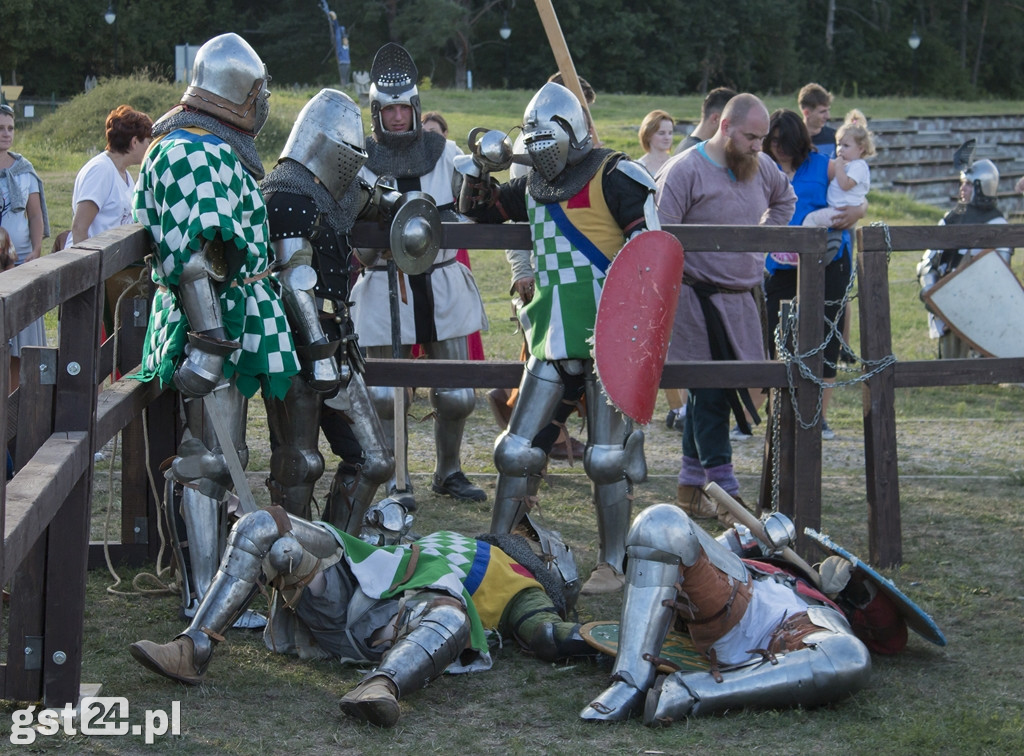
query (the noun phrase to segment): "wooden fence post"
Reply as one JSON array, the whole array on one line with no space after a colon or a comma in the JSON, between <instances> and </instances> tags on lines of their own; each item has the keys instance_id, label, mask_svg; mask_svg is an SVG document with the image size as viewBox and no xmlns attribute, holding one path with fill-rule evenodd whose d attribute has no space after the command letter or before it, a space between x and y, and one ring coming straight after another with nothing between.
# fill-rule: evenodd
<instances>
[{"instance_id":1,"label":"wooden fence post","mask_svg":"<svg viewBox=\"0 0 1024 756\"><path fill-rule=\"evenodd\" d=\"M895 410L895 368L891 366L867 379L862 390L862 403L864 423L865 469L868 518L869 561L876 566L893 567L902 562L902 545ZM859 230L857 263L858 269L859 311L862 357L867 362L883 359L892 353L887 251L864 247L864 232Z\"/></svg>"},{"instance_id":2,"label":"wooden fence post","mask_svg":"<svg viewBox=\"0 0 1024 756\"><path fill-rule=\"evenodd\" d=\"M46 630L43 661L44 704L59 709L66 704L78 705L80 691L82 648L93 468L91 462L77 481L47 531L48 559L46 578ZM61 305L60 350L54 423L54 432L84 432L91 440L95 429L97 398L99 325L101 320L104 282L100 273L100 259L97 255L95 284Z\"/></svg>"}]
</instances>

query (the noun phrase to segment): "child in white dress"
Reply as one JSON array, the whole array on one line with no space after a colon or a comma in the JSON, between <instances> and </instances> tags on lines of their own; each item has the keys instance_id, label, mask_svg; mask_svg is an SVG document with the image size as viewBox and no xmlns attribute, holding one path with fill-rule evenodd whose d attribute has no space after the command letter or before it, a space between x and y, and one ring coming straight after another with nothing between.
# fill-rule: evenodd
<instances>
[{"instance_id":1,"label":"child in white dress","mask_svg":"<svg viewBox=\"0 0 1024 756\"><path fill-rule=\"evenodd\" d=\"M830 162L829 171L830 182L827 191L828 207L810 212L805 218L802 225L807 226L831 227L836 208L864 205L870 186L870 170L865 159L876 154L872 133L868 130L866 119L861 111L854 109L847 114L843 124L836 132L837 149L836 158Z\"/></svg>"}]
</instances>

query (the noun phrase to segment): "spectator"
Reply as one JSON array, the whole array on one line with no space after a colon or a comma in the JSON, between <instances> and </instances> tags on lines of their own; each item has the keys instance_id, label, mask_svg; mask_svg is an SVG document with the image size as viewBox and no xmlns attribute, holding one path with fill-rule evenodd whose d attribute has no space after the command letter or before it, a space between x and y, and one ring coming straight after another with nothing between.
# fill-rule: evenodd
<instances>
[{"instance_id":1,"label":"spectator","mask_svg":"<svg viewBox=\"0 0 1024 756\"><path fill-rule=\"evenodd\" d=\"M791 182L797 198L795 211L789 225L800 225L809 212L827 207L827 189L833 173L833 162L823 154L814 151L805 124L794 111L778 110L772 114L770 131L764 142L765 151L778 165ZM849 229L866 213L866 204L835 209L828 249L832 255L825 271L825 311L827 344L825 348L823 374L826 380L834 378L841 342L836 329L842 326L845 294L851 275L851 242ZM780 301L793 298L797 295L796 264L790 260L770 254L765 264L768 274L764 282L770 345L774 351L774 333L779 321ZM835 437L825 418L830 392L826 390L822 403L822 437L828 440Z\"/></svg>"},{"instance_id":2,"label":"spectator","mask_svg":"<svg viewBox=\"0 0 1024 756\"><path fill-rule=\"evenodd\" d=\"M10 151L14 141L15 125L14 109L9 105L0 103L0 226L6 230L14 249L17 265L39 258L41 254L42 239L49 236L50 231L43 186L31 163L20 154ZM19 385L21 347L26 346L41 346L46 344L45 322L41 317L31 323L10 341L10 369L11 381L9 390L13 392Z\"/></svg>"},{"instance_id":3,"label":"spectator","mask_svg":"<svg viewBox=\"0 0 1024 756\"><path fill-rule=\"evenodd\" d=\"M870 186L870 169L865 159L876 154L872 133L868 130L866 119L861 111L854 109L847 114L843 124L836 133L836 157L832 164L833 176L829 183L827 193L828 207L810 212L805 218L802 225L807 226L831 227L836 209L864 205Z\"/></svg>"},{"instance_id":4,"label":"spectator","mask_svg":"<svg viewBox=\"0 0 1024 756\"><path fill-rule=\"evenodd\" d=\"M109 229L132 222L132 198L136 183L127 168L140 164L152 140L152 118L126 105L122 105L109 113L105 122L106 148L87 162L76 176L72 199L73 218L71 232L66 238L65 248ZM137 278L139 264L119 272L107 280L105 290L104 331L108 334L114 332L113 316L118 298Z\"/></svg>"},{"instance_id":5,"label":"spectator","mask_svg":"<svg viewBox=\"0 0 1024 756\"><path fill-rule=\"evenodd\" d=\"M729 100L737 94L734 90L724 87L720 87L710 91L704 98L701 109L701 118L699 122L689 135L682 140L675 150L675 154L679 154L693 146L712 137L716 133L724 107Z\"/></svg>"},{"instance_id":6,"label":"spectator","mask_svg":"<svg viewBox=\"0 0 1024 756\"><path fill-rule=\"evenodd\" d=\"M89 160L76 176L72 200L73 219L71 233L67 246L77 243L111 228L132 222L132 199L135 182L127 168L140 164L152 139L152 121L149 116L126 105L122 105L109 113L105 122L106 144L105 150Z\"/></svg>"},{"instance_id":7,"label":"spectator","mask_svg":"<svg viewBox=\"0 0 1024 756\"><path fill-rule=\"evenodd\" d=\"M835 158L836 152L835 129L827 125L830 115L830 110L833 99L832 95L823 87L815 83L809 83L802 88L798 95L798 104L803 115L803 119L814 148L830 158Z\"/></svg>"},{"instance_id":8,"label":"spectator","mask_svg":"<svg viewBox=\"0 0 1024 756\"><path fill-rule=\"evenodd\" d=\"M665 110L653 110L644 117L639 129L639 142L645 154L637 160L654 176L660 168L671 156L671 151L675 121Z\"/></svg>"},{"instance_id":9,"label":"spectator","mask_svg":"<svg viewBox=\"0 0 1024 756\"><path fill-rule=\"evenodd\" d=\"M763 103L752 94L740 94L728 101L715 136L667 162L656 179L659 217L662 225L683 224L784 225L791 219L797 197L772 160L762 154L762 142L769 132L769 114ZM764 339L756 296L763 278L764 255L760 253L726 253L687 249L685 270L668 357L671 361L764 360ZM677 496L678 504L692 516L711 517L718 515L717 506L702 493L705 483L714 481L735 498L740 488L733 469L729 415L732 410L742 429L748 430L743 408L755 409L746 389L690 389L682 439L682 459Z\"/></svg>"}]
</instances>

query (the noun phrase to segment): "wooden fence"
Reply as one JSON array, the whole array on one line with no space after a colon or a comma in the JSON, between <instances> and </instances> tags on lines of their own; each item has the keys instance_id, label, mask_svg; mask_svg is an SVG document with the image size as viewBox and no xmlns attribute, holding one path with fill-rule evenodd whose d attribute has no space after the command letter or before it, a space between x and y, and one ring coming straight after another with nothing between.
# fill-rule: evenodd
<instances>
[{"instance_id":1,"label":"wooden fence","mask_svg":"<svg viewBox=\"0 0 1024 756\"><path fill-rule=\"evenodd\" d=\"M175 394L130 379L113 381L104 391L97 390L114 365L113 339L98 348L105 279L141 260L149 249L140 227L128 225L0 275L0 314L3 324L2 350L9 337L49 310L60 306L59 348L24 350L21 387L0 408L0 424L15 443L19 471L11 482L0 481L0 521L4 522L0 577L11 593L6 619L7 661L0 668L0 699L38 700L57 708L79 699L86 568L100 562L101 546L88 544L94 453L123 430L121 543L110 547L115 562L141 563L155 559L157 508L148 476L159 479L158 464L174 453L180 433ZM867 380L863 391L871 561L885 567L900 562L901 548L894 401L896 387L1021 381L1024 360L964 360L896 364ZM1024 229L1006 225L896 228L860 230L858 260L862 355L877 360L890 352L887 256L891 250L957 247L1024 246ZM823 229L670 226L686 248L736 252L797 251L801 256L796 354L813 353L805 360L813 375L821 376L822 355L812 349L823 340L823 300L826 235ZM780 507L803 526L821 526L821 427L802 428L783 404L779 438L783 475L779 485ZM789 374L782 362L668 363L663 374L662 387L788 387L792 381L801 416L812 417L818 400L818 380ZM369 384L488 388L518 386L522 363L369 360L366 377ZM476 249L526 248L531 245L527 225L445 224L443 246ZM121 307L119 370L125 374L138 365L148 301L140 297ZM386 229L363 223L353 231L353 242L365 246L388 246ZM7 371L0 371L0 388L6 395ZM810 546L801 538L797 549L806 555Z\"/></svg>"}]
</instances>

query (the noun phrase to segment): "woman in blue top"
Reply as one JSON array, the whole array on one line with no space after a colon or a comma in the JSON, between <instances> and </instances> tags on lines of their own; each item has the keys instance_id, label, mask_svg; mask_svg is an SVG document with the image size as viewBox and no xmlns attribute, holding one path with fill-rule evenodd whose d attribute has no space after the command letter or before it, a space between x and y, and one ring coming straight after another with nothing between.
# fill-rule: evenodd
<instances>
[{"instance_id":1,"label":"woman in blue top","mask_svg":"<svg viewBox=\"0 0 1024 756\"><path fill-rule=\"evenodd\" d=\"M801 117L793 111L781 109L771 114L769 132L763 143L763 151L773 158L790 180L797 197L797 203L790 225L799 226L809 212L829 206L826 197L828 185L834 174L833 161L823 154L816 152ZM851 238L849 229L865 215L866 205L837 209L829 234L828 249L835 252L825 271L825 332L827 343L824 352L823 376L827 379L835 378L837 361L841 344L833 329L833 322L840 330L845 316L843 301L851 273ZM781 301L795 298L797 293L796 253L773 253L766 258L765 292L769 330L770 353L774 358L775 350L774 334L779 321L779 306ZM823 438L835 437L824 418L830 392L826 391L823 401Z\"/></svg>"}]
</instances>

